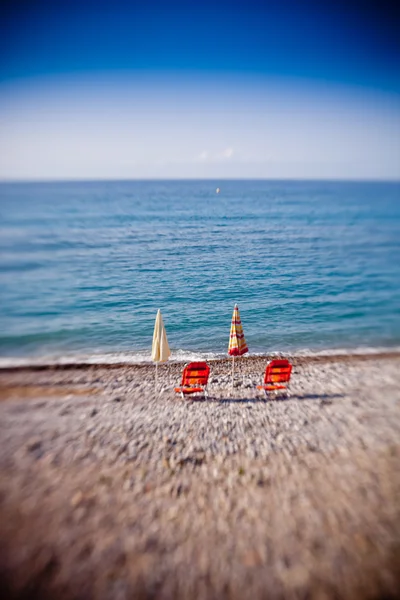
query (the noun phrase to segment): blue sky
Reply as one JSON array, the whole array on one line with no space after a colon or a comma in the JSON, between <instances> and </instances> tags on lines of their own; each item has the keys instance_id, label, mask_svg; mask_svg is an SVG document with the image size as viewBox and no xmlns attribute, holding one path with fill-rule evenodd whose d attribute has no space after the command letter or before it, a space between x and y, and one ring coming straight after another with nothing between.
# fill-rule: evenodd
<instances>
[{"instance_id":1,"label":"blue sky","mask_svg":"<svg viewBox=\"0 0 400 600\"><path fill-rule=\"evenodd\" d=\"M0 152L4 158L0 165L1 179L191 177L400 178L400 139L399 10L394 2L318 2L310 1L238 2L114 2L56 1L2 2L3 15L0 40Z\"/></svg>"}]
</instances>

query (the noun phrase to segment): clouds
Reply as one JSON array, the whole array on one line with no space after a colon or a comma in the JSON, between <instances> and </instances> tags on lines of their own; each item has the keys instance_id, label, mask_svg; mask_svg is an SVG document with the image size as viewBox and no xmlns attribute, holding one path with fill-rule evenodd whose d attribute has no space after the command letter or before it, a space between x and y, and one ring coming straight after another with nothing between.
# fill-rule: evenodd
<instances>
[{"instance_id":1,"label":"clouds","mask_svg":"<svg viewBox=\"0 0 400 600\"><path fill-rule=\"evenodd\" d=\"M198 160L202 162L207 161L209 158L209 153L206 151L202 151L198 156Z\"/></svg>"},{"instance_id":2,"label":"clouds","mask_svg":"<svg viewBox=\"0 0 400 600\"><path fill-rule=\"evenodd\" d=\"M223 159L229 159L233 157L234 151L232 147L228 147L219 154L221 155L217 155L218 158Z\"/></svg>"},{"instance_id":3,"label":"clouds","mask_svg":"<svg viewBox=\"0 0 400 600\"><path fill-rule=\"evenodd\" d=\"M181 77L164 74L158 78L107 77L103 79L80 77L47 82L0 86L0 179L153 178L377 178L400 179L400 102L398 96L382 95L295 81L289 83L250 77L230 78L203 76Z\"/></svg>"},{"instance_id":4,"label":"clouds","mask_svg":"<svg viewBox=\"0 0 400 600\"><path fill-rule=\"evenodd\" d=\"M197 158L200 162L214 162L230 160L233 156L235 151L232 147L227 147L220 152L212 153L205 150L200 153Z\"/></svg>"}]
</instances>

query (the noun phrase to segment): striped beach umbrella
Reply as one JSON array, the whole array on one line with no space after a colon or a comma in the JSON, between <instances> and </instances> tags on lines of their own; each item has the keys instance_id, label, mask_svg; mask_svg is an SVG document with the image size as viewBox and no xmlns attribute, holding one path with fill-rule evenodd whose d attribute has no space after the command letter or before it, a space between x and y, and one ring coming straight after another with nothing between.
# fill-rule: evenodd
<instances>
[{"instance_id":1,"label":"striped beach umbrella","mask_svg":"<svg viewBox=\"0 0 400 600\"><path fill-rule=\"evenodd\" d=\"M160 308L157 313L154 330L153 336L152 351L152 359L156 364L156 373L155 382L157 386L157 377L158 363L167 361L171 354L167 338L166 332L161 313Z\"/></svg>"},{"instance_id":2,"label":"striped beach umbrella","mask_svg":"<svg viewBox=\"0 0 400 600\"><path fill-rule=\"evenodd\" d=\"M239 311L237 304L235 304L233 312L230 333L230 337L228 349L228 354L233 357L232 368L232 384L233 386L234 368L234 361L236 356L240 356L248 352L248 348L245 340L241 321Z\"/></svg>"}]
</instances>

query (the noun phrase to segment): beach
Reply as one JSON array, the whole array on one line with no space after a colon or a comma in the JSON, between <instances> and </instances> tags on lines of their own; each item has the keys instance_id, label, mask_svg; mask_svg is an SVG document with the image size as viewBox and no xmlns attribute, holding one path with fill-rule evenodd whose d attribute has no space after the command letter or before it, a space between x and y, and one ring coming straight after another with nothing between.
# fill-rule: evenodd
<instances>
[{"instance_id":1,"label":"beach","mask_svg":"<svg viewBox=\"0 0 400 600\"><path fill-rule=\"evenodd\" d=\"M400 77L400 12L393 2L102 2L9 2L4 3L0 49L0 455L0 600L400 600ZM195 386L208 384L204 394L183 396L184 373L192 373ZM280 390L266 397L264 388L271 384Z\"/></svg>"},{"instance_id":2,"label":"beach","mask_svg":"<svg viewBox=\"0 0 400 600\"><path fill-rule=\"evenodd\" d=\"M236 360L234 388L231 384L231 359L210 361L209 399L182 400L172 389L179 384L183 363L160 364L158 390L154 383L155 368L153 364L75 365L5 369L0 370L0 544L0 576L5 598L159 598L164 599L359 598L396 598L400 589L400 353L388 352L378 354L289 357L294 364L289 397L266 401L254 387L261 382L268 356L246 357Z\"/></svg>"}]
</instances>

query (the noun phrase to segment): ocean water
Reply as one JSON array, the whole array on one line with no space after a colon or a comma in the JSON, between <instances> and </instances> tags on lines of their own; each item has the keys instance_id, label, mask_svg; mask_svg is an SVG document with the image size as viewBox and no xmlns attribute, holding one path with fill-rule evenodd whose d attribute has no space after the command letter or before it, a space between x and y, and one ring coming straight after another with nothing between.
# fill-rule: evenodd
<instances>
[{"instance_id":1,"label":"ocean water","mask_svg":"<svg viewBox=\"0 0 400 600\"><path fill-rule=\"evenodd\" d=\"M174 358L226 355L233 304L237 301L250 353L328 351L400 346L400 183L358 182L218 181L138 181L134 182L25 183L0 185L0 365L19 360L149 360L156 309L161 308Z\"/></svg>"}]
</instances>

